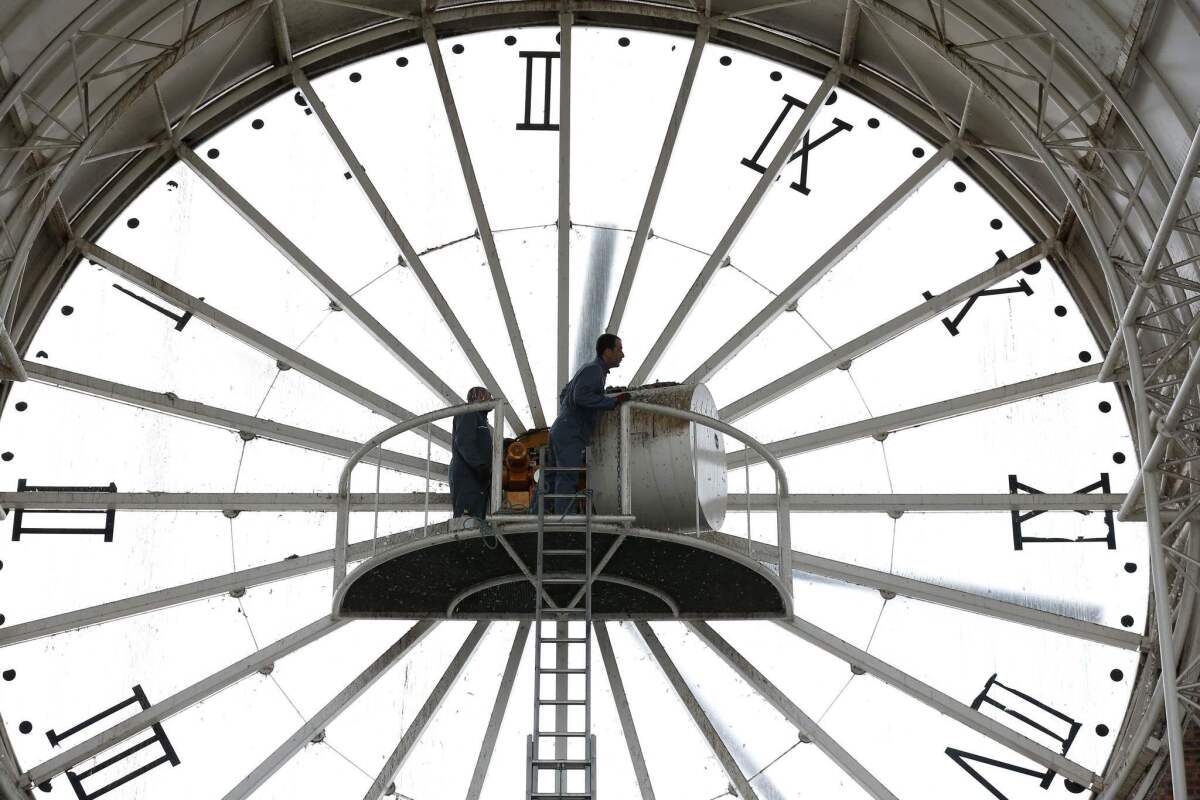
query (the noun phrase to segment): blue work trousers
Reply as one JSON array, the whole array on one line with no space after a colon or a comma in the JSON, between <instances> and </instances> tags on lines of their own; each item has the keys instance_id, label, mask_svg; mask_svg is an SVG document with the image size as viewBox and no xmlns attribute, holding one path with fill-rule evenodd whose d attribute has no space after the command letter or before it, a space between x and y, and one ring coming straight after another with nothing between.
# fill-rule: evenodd
<instances>
[{"instance_id":1,"label":"blue work trousers","mask_svg":"<svg viewBox=\"0 0 1200 800\"><path fill-rule=\"evenodd\" d=\"M551 456L554 467L583 467L586 443L582 438L570 437L556 437L552 434L550 442L551 446ZM576 490L577 481L584 473L576 471L555 471L549 473L549 493L562 495L573 494ZM584 510L582 505L574 505L569 498L551 498L550 509L554 514L561 515L571 510L580 513Z\"/></svg>"}]
</instances>

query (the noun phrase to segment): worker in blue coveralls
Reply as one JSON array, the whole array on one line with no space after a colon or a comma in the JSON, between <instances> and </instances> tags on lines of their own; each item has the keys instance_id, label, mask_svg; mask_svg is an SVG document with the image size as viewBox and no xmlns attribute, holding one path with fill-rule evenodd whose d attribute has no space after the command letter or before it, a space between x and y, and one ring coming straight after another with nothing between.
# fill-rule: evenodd
<instances>
[{"instance_id":1,"label":"worker in blue coveralls","mask_svg":"<svg viewBox=\"0 0 1200 800\"><path fill-rule=\"evenodd\" d=\"M452 433L452 455L449 467L449 478L451 501L454 517L484 518L490 491L492 459L492 432L487 420L487 410L481 410L454 415ZM468 391L467 402L472 404L493 400L492 395L484 387L474 387Z\"/></svg>"},{"instance_id":2,"label":"worker in blue coveralls","mask_svg":"<svg viewBox=\"0 0 1200 800\"><path fill-rule=\"evenodd\" d=\"M599 412L612 409L631 397L627 392L607 397L603 392L607 373L621 364L624 355L620 338L611 333L604 333L596 341L597 358L581 367L560 393L557 417L550 431L551 459L555 467L582 467L586 448L591 438L596 416ZM550 494L563 495L574 493L579 472L551 472ZM572 508L572 500L565 498L555 498L552 503L553 513L563 514Z\"/></svg>"}]
</instances>

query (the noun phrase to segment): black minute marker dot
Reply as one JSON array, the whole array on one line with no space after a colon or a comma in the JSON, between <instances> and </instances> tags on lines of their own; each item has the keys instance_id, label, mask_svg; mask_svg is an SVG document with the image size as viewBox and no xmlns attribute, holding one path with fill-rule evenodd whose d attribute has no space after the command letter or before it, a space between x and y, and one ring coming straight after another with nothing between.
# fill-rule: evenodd
<instances>
[{"instance_id":1,"label":"black minute marker dot","mask_svg":"<svg viewBox=\"0 0 1200 800\"><path fill-rule=\"evenodd\" d=\"M294 93L293 98L295 103L300 106L308 106L307 99L298 91Z\"/></svg>"},{"instance_id":2,"label":"black minute marker dot","mask_svg":"<svg viewBox=\"0 0 1200 800\"><path fill-rule=\"evenodd\" d=\"M777 82L781 80L782 76L781 72L777 71L772 71L769 76L771 80Z\"/></svg>"},{"instance_id":3,"label":"black minute marker dot","mask_svg":"<svg viewBox=\"0 0 1200 800\"><path fill-rule=\"evenodd\" d=\"M1124 676L1123 671L1119 669L1113 669L1110 673L1110 679L1116 682L1122 680Z\"/></svg>"},{"instance_id":4,"label":"black minute marker dot","mask_svg":"<svg viewBox=\"0 0 1200 800\"><path fill-rule=\"evenodd\" d=\"M1040 262L1038 262L1025 267L1024 267L1022 271L1027 274L1034 275L1040 272L1042 267Z\"/></svg>"},{"instance_id":5,"label":"black minute marker dot","mask_svg":"<svg viewBox=\"0 0 1200 800\"><path fill-rule=\"evenodd\" d=\"M1128 562L1124 565L1124 569L1126 572L1131 574L1136 572L1138 568L1136 563Z\"/></svg>"},{"instance_id":6,"label":"black minute marker dot","mask_svg":"<svg viewBox=\"0 0 1200 800\"><path fill-rule=\"evenodd\" d=\"M727 56L723 56L719 59L719 63L724 66L728 66L731 65L732 61L731 57Z\"/></svg>"},{"instance_id":7,"label":"black minute marker dot","mask_svg":"<svg viewBox=\"0 0 1200 800\"><path fill-rule=\"evenodd\" d=\"M1109 413L1111 410L1111 404L1107 401L1102 401L1098 404L1098 408L1101 413Z\"/></svg>"},{"instance_id":8,"label":"black minute marker dot","mask_svg":"<svg viewBox=\"0 0 1200 800\"><path fill-rule=\"evenodd\" d=\"M1064 778L1064 787L1069 792L1073 794L1079 794L1085 791L1085 787L1082 785L1070 780Z\"/></svg>"},{"instance_id":9,"label":"black minute marker dot","mask_svg":"<svg viewBox=\"0 0 1200 800\"><path fill-rule=\"evenodd\" d=\"M460 54L464 52L465 48L460 42L459 44L455 44L452 48L452 52L456 54Z\"/></svg>"},{"instance_id":10,"label":"black minute marker dot","mask_svg":"<svg viewBox=\"0 0 1200 800\"><path fill-rule=\"evenodd\" d=\"M837 102L838 96L836 90L831 92L831 93L825 103L826 106L830 106Z\"/></svg>"},{"instance_id":11,"label":"black minute marker dot","mask_svg":"<svg viewBox=\"0 0 1200 800\"><path fill-rule=\"evenodd\" d=\"M140 220L136 217L132 217L127 220L127 227L131 229L137 228L140 224Z\"/></svg>"},{"instance_id":12,"label":"black minute marker dot","mask_svg":"<svg viewBox=\"0 0 1200 800\"><path fill-rule=\"evenodd\" d=\"M515 45L517 41L516 36L509 35L505 37L504 42L506 45L511 46Z\"/></svg>"},{"instance_id":13,"label":"black minute marker dot","mask_svg":"<svg viewBox=\"0 0 1200 800\"><path fill-rule=\"evenodd\" d=\"M912 151L912 155L917 158L921 158L924 157L925 153L924 149L920 147L914 147Z\"/></svg>"},{"instance_id":14,"label":"black minute marker dot","mask_svg":"<svg viewBox=\"0 0 1200 800\"><path fill-rule=\"evenodd\" d=\"M37 785L41 791L48 793L52 791L52 786L49 781L45 781Z\"/></svg>"},{"instance_id":15,"label":"black minute marker dot","mask_svg":"<svg viewBox=\"0 0 1200 800\"><path fill-rule=\"evenodd\" d=\"M953 186L954 190L959 193L965 192L967 187L965 183L961 181L956 181Z\"/></svg>"},{"instance_id":16,"label":"black minute marker dot","mask_svg":"<svg viewBox=\"0 0 1200 800\"><path fill-rule=\"evenodd\" d=\"M265 123L262 119L256 119L252 121L251 126L254 130L260 130L264 127Z\"/></svg>"},{"instance_id":17,"label":"black minute marker dot","mask_svg":"<svg viewBox=\"0 0 1200 800\"><path fill-rule=\"evenodd\" d=\"M1087 351L1080 351L1078 355L1079 360L1084 363L1089 363L1092 359L1092 355Z\"/></svg>"},{"instance_id":18,"label":"black minute marker dot","mask_svg":"<svg viewBox=\"0 0 1200 800\"><path fill-rule=\"evenodd\" d=\"M1000 230L1003 226L1002 221L997 218L993 218L990 222L990 227L994 230Z\"/></svg>"},{"instance_id":19,"label":"black minute marker dot","mask_svg":"<svg viewBox=\"0 0 1200 800\"><path fill-rule=\"evenodd\" d=\"M63 305L60 310L63 316L69 316L73 314L74 310L73 306L69 305Z\"/></svg>"},{"instance_id":20,"label":"black minute marker dot","mask_svg":"<svg viewBox=\"0 0 1200 800\"><path fill-rule=\"evenodd\" d=\"M45 350L40 350L36 353L35 357L40 358L48 358L48 354Z\"/></svg>"},{"instance_id":21,"label":"black minute marker dot","mask_svg":"<svg viewBox=\"0 0 1200 800\"><path fill-rule=\"evenodd\" d=\"M1132 627L1134 623L1134 618L1130 615L1124 615L1121 619L1121 623L1123 627Z\"/></svg>"},{"instance_id":22,"label":"black minute marker dot","mask_svg":"<svg viewBox=\"0 0 1200 800\"><path fill-rule=\"evenodd\" d=\"M13 669L6 669L3 673L3 679L6 681L13 681L16 676L16 671Z\"/></svg>"},{"instance_id":23,"label":"black minute marker dot","mask_svg":"<svg viewBox=\"0 0 1200 800\"><path fill-rule=\"evenodd\" d=\"M1112 460L1117 464L1122 464L1126 461L1126 457L1124 453L1120 452L1115 452L1112 456Z\"/></svg>"},{"instance_id":24,"label":"black minute marker dot","mask_svg":"<svg viewBox=\"0 0 1200 800\"><path fill-rule=\"evenodd\" d=\"M619 46L624 47L628 47L630 44L630 39L627 37L619 37L618 42Z\"/></svg>"},{"instance_id":25,"label":"black minute marker dot","mask_svg":"<svg viewBox=\"0 0 1200 800\"><path fill-rule=\"evenodd\" d=\"M1054 310L1055 315L1059 317L1065 317L1067 313L1066 307L1061 305L1057 305Z\"/></svg>"},{"instance_id":26,"label":"black minute marker dot","mask_svg":"<svg viewBox=\"0 0 1200 800\"><path fill-rule=\"evenodd\" d=\"M0 456L0 460L7 462L13 460L14 454L10 451L4 451Z\"/></svg>"},{"instance_id":27,"label":"black minute marker dot","mask_svg":"<svg viewBox=\"0 0 1200 800\"><path fill-rule=\"evenodd\" d=\"M1103 737L1107 736L1109 734L1110 730L1107 725L1099 724L1095 726L1095 731L1098 736Z\"/></svg>"},{"instance_id":28,"label":"black minute marker dot","mask_svg":"<svg viewBox=\"0 0 1200 800\"><path fill-rule=\"evenodd\" d=\"M555 38L556 43L561 44L561 33L556 33Z\"/></svg>"},{"instance_id":29,"label":"black minute marker dot","mask_svg":"<svg viewBox=\"0 0 1200 800\"><path fill-rule=\"evenodd\" d=\"M28 403L24 401L20 401L15 404L16 411L21 412L25 411L28 407Z\"/></svg>"},{"instance_id":30,"label":"black minute marker dot","mask_svg":"<svg viewBox=\"0 0 1200 800\"><path fill-rule=\"evenodd\" d=\"M360 82L362 78L361 74L357 72L352 72L349 76L349 80L354 83Z\"/></svg>"},{"instance_id":31,"label":"black minute marker dot","mask_svg":"<svg viewBox=\"0 0 1200 800\"><path fill-rule=\"evenodd\" d=\"M28 721L23 721L18 725L19 729L22 734L28 734L32 732L33 728L32 724Z\"/></svg>"},{"instance_id":32,"label":"black minute marker dot","mask_svg":"<svg viewBox=\"0 0 1200 800\"><path fill-rule=\"evenodd\" d=\"M867 123L868 127L872 129L876 129L880 127L880 122L877 118L871 117L873 118L869 118Z\"/></svg>"},{"instance_id":33,"label":"black minute marker dot","mask_svg":"<svg viewBox=\"0 0 1200 800\"><path fill-rule=\"evenodd\" d=\"M401 56L396 59L396 65L403 68L408 65L409 61L406 57Z\"/></svg>"},{"instance_id":34,"label":"black minute marker dot","mask_svg":"<svg viewBox=\"0 0 1200 800\"><path fill-rule=\"evenodd\" d=\"M219 157L220 151L216 148L210 148L206 154L209 159L215 159Z\"/></svg>"}]
</instances>

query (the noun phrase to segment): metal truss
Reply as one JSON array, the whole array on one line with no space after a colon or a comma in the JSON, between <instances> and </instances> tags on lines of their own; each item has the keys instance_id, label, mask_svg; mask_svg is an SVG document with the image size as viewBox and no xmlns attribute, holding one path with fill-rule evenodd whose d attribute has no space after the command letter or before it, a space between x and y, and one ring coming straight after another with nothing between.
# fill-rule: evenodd
<instances>
[{"instance_id":1,"label":"metal truss","mask_svg":"<svg viewBox=\"0 0 1200 800\"><path fill-rule=\"evenodd\" d=\"M1120 92L1122 77L1110 78L1031 0L1006 0L986 22L953 1L931 0L912 14L884 0L849 1L836 53L762 27L753 16L780 3L715 17L677 6L575 0L569 7L546 1L495 3L494 16L563 13L564 48L569 48L570 13L696 25L696 36L608 329L618 329L682 117L700 53L710 33L727 33L785 51L829 70L826 81L868 88L960 147L994 184L1007 189L1057 260L1067 259L1059 243L1081 230L1107 283L1113 339L1103 366L1075 370L775 443L781 452L798 452L894 431L1097 379L1118 379L1127 390L1141 470L1125 499L1121 518L1145 517L1150 532L1156 651L1147 668L1161 671L1136 698L1126 728L1140 733L1121 743L1105 775L1105 800L1114 797L1152 733L1164 728L1170 760L1154 760L1154 770L1170 769L1175 800L1186 799L1181 727L1199 703L1196 653L1183 650L1199 564L1189 521L1200 504L1193 463L1200 455L1196 305L1200 257L1200 219L1188 204L1200 151L1196 117L1171 96L1168 103L1193 140L1186 161L1173 169ZM201 21L199 2L170 1L134 27L138 3L124 4L112 15L109 0L92 0L18 76L1 69L0 118L13 115L21 137L0 173L0 196L17 198L1 227L18 234L0 258L8 263L0 290L0 351L9 373L83 392L323 452L347 456L354 443L159 394L18 360L12 340L27 341L38 320L35 307L56 291L79 243L92 240L118 199L174 150L188 159L188 138L215 124L247 97L291 82L304 90L306 70L392 35L423 33L430 48L476 217L535 425L545 423L434 33L436 25L461 24L489 13L489 3L427 11L421 19L376 8L387 21L302 54L293 53L281 0L244 0ZM3 630L0 645L328 567L333 555L328 551ZM730 405L727 418L742 416L859 356L1019 268L1014 257ZM215 40L230 41L199 94L169 115L157 86L190 53ZM790 629L954 716L962 712L951 700L797 622ZM220 75L257 25L269 24L278 65L227 91ZM828 268L817 263L697 369L697 378L714 372ZM906 58L900 44L915 41L965 80L966 94L957 121L930 91L929 63ZM1013 160L1040 165L1069 205L1062 221L1028 200L1009 171ZM227 200L328 294L345 294L250 206L226 191ZM70 219L60 200L91 164L122 164L113 182ZM916 511L1013 500L915 499L844 499L844 510ZM164 112L164 131L146 141L108 143L124 118L144 112L152 93ZM868 25L892 51L903 74L884 76L858 62L857 34ZM972 103L986 103L1003 115L1018 143L984 140L971 132L967 114ZM441 395L449 388L363 312L358 321ZM638 373L643 379L665 349L708 281L704 273ZM39 235L61 242L61 251L31 287L25 281ZM422 279L427 292L484 382L493 385L462 328ZM54 103L35 94L40 79L55 67L68 66L75 78ZM372 200L365 169L339 141L332 118L320 121ZM402 232L381 202L372 204L415 273L420 262L405 251ZM385 452L385 466L424 475L425 461ZM1098 785L1097 777L1069 762L1050 765L1078 782ZM281 750L246 780L260 783L291 755ZM951 602L947 591L906 584L906 590L934 602ZM253 507L322 501L274 496L250 501ZM341 380L343 392L372 408L370 392ZM120 80L103 98L92 95L102 77ZM569 210L560 197L559 237L569 228ZM746 219L727 230L720 263ZM216 497L169 502L223 505L230 500ZM1024 743L984 730L1028 756ZM352 559L370 554L361 544L350 546ZM564 109L569 109L569 79L561 87ZM559 313L559 371L565 353ZM0 794L15 792L0 772ZM168 21L178 35L163 36ZM397 511L408 501L392 497Z\"/></svg>"}]
</instances>

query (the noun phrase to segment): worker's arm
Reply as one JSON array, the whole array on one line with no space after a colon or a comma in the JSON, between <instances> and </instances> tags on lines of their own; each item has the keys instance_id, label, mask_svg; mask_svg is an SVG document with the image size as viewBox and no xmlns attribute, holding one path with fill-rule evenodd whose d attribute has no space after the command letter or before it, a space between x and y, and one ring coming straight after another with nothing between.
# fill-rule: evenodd
<instances>
[{"instance_id":1,"label":"worker's arm","mask_svg":"<svg viewBox=\"0 0 1200 800\"><path fill-rule=\"evenodd\" d=\"M575 384L572 400L577 407L607 410L614 408L617 404L613 399L604 395L604 373L597 365L590 365L583 370Z\"/></svg>"}]
</instances>

